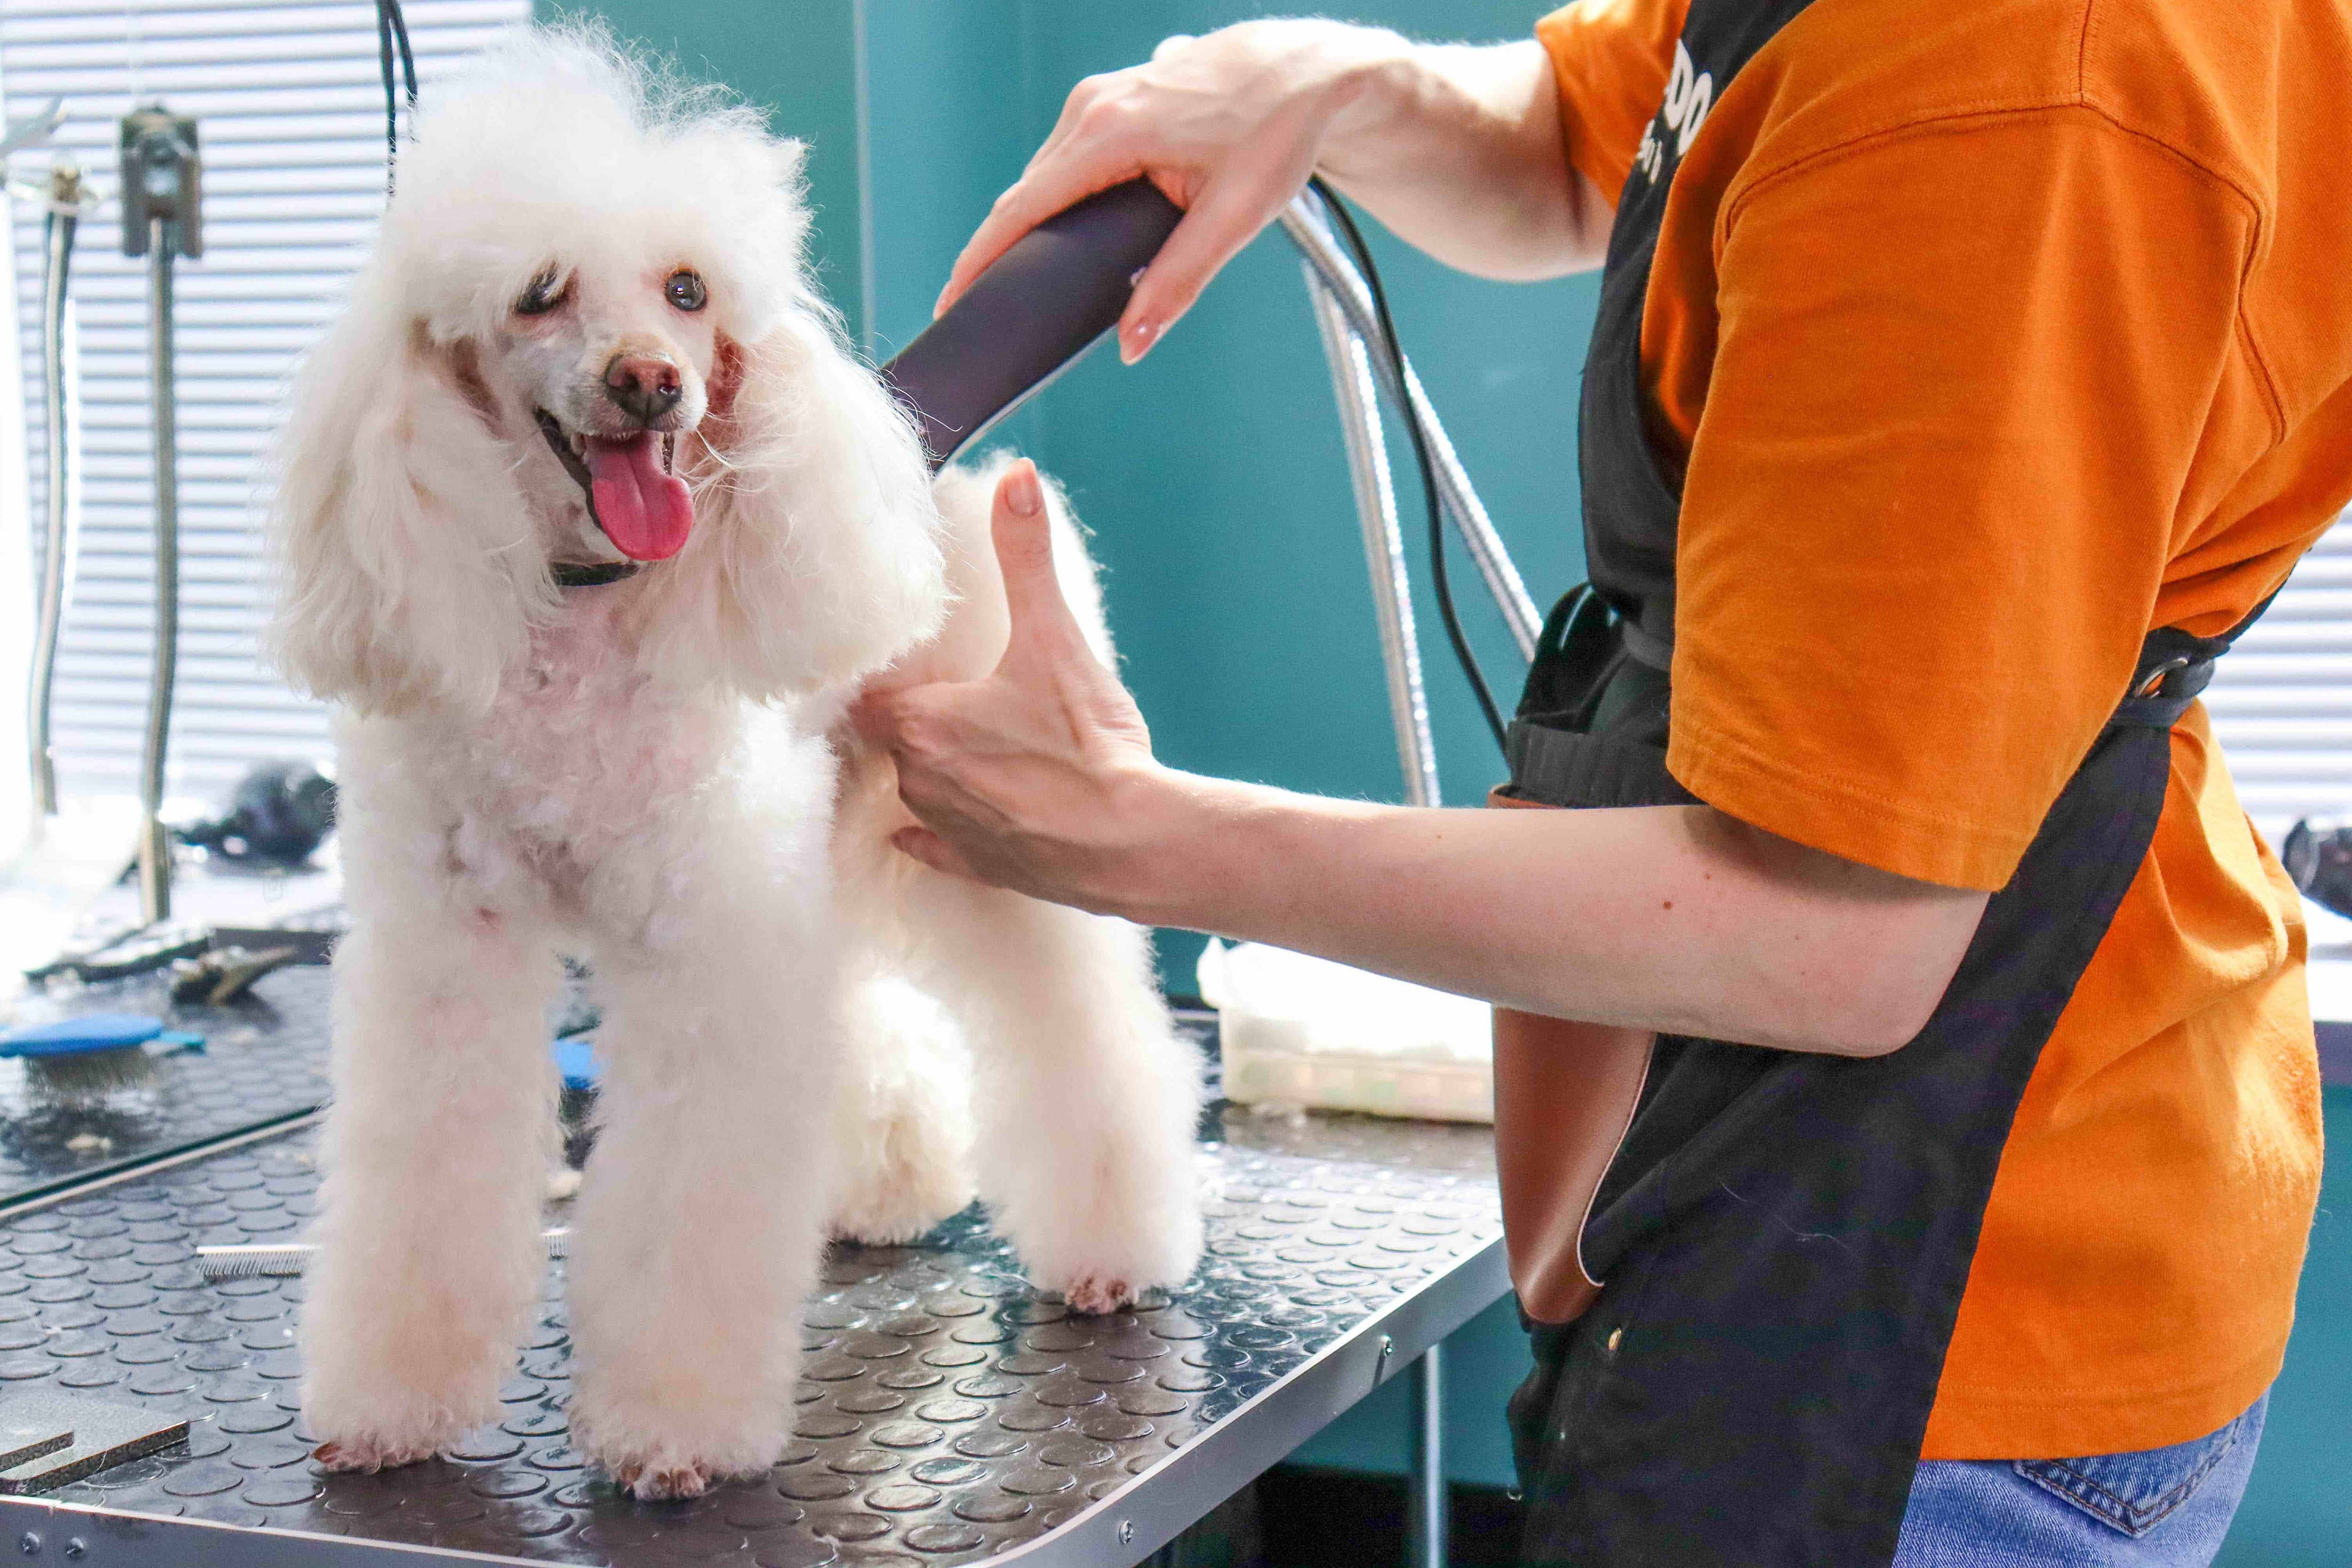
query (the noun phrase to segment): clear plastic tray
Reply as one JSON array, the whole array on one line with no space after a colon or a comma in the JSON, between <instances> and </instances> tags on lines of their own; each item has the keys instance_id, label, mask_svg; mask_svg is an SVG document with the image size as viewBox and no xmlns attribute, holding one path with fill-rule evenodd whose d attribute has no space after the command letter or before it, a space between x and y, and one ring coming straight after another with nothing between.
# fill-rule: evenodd
<instances>
[{"instance_id":1,"label":"clear plastic tray","mask_svg":"<svg viewBox=\"0 0 2352 1568\"><path fill-rule=\"evenodd\" d=\"M1484 1004L1287 951L1250 943L1229 946L1212 940L1196 970L1202 996L1219 1010L1224 1094L1235 1103L1263 1107L1286 1105L1444 1121L1492 1123L1491 1012Z\"/></svg>"}]
</instances>

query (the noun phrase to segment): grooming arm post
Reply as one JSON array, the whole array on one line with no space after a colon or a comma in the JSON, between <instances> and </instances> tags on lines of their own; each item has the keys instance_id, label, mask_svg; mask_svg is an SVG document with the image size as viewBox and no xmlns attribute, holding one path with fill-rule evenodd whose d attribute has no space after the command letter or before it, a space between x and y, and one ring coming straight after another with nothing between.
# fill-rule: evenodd
<instances>
[{"instance_id":1,"label":"grooming arm post","mask_svg":"<svg viewBox=\"0 0 2352 1568\"><path fill-rule=\"evenodd\" d=\"M28 698L28 737L34 810L42 817L56 816L59 804L54 762L51 717L54 670L73 552L69 466L71 426L68 416L70 260L84 195L79 169L68 159L59 156L47 181L42 329L46 492L42 568Z\"/></svg>"},{"instance_id":2,"label":"grooming arm post","mask_svg":"<svg viewBox=\"0 0 2352 1568\"><path fill-rule=\"evenodd\" d=\"M138 850L142 919L150 925L170 918L173 844L161 815L176 659L178 595L178 556L173 303L173 266L176 256L201 257L200 177L195 121L172 116L159 106L134 111L122 121L123 253L150 261L155 501L155 648L141 772L142 821Z\"/></svg>"},{"instance_id":3,"label":"grooming arm post","mask_svg":"<svg viewBox=\"0 0 2352 1568\"><path fill-rule=\"evenodd\" d=\"M1369 355L1373 374L1401 409L1410 408L1419 418L1427 442L1443 509L1453 521L1524 658L1532 660L1542 623L1541 616L1496 532L1408 360L1401 385L1383 354ZM1354 334L1370 343L1380 338L1368 289L1340 248L1314 200L1304 194L1290 204L1279 220L1314 277L1327 286Z\"/></svg>"},{"instance_id":4,"label":"grooming arm post","mask_svg":"<svg viewBox=\"0 0 2352 1568\"><path fill-rule=\"evenodd\" d=\"M1410 584L1378 408L1378 397L1364 342L1349 329L1332 294L1311 268L1305 268L1307 289L1332 376L1373 596L1406 804L1423 806L1440 805L1441 795L1410 595Z\"/></svg>"},{"instance_id":5,"label":"grooming arm post","mask_svg":"<svg viewBox=\"0 0 2352 1568\"><path fill-rule=\"evenodd\" d=\"M155 491L155 609L153 664L142 747L141 779L142 822L137 849L142 918L150 925L169 918L171 911L172 850L168 832L161 819L169 729L175 679L178 606L178 550L173 305L173 269L166 220L152 219L150 247Z\"/></svg>"}]
</instances>

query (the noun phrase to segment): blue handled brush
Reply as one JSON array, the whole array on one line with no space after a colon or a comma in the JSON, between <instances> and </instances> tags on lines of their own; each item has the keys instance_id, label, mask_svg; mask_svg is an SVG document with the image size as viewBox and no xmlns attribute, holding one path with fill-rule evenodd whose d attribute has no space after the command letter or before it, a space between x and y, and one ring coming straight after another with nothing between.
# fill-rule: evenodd
<instances>
[{"instance_id":1,"label":"blue handled brush","mask_svg":"<svg viewBox=\"0 0 2352 1568\"><path fill-rule=\"evenodd\" d=\"M16 1057L25 1062L28 1093L37 1100L68 1108L85 1108L102 1103L110 1096L147 1086L156 1075L158 1055L150 1046L202 1049L203 1036L165 1028L162 1020L152 1016L123 1013L96 1013L0 1033L0 1057Z\"/></svg>"}]
</instances>

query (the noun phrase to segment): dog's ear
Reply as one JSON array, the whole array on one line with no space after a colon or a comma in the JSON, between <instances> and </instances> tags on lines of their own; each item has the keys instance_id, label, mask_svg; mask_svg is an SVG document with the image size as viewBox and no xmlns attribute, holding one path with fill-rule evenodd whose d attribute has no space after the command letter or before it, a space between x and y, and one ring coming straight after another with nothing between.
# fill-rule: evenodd
<instances>
[{"instance_id":1,"label":"dog's ear","mask_svg":"<svg viewBox=\"0 0 2352 1568\"><path fill-rule=\"evenodd\" d=\"M696 491L698 520L686 550L647 585L646 638L656 664L692 680L721 682L757 700L802 694L853 680L878 668L935 631L946 605L938 520L926 465L910 423L871 371L858 363L824 308L803 297L788 306L757 343L721 340L700 451L688 471Z\"/></svg>"},{"instance_id":2,"label":"dog's ear","mask_svg":"<svg viewBox=\"0 0 2352 1568\"><path fill-rule=\"evenodd\" d=\"M346 311L312 352L296 380L277 455L270 536L280 584L268 648L279 669L299 689L373 713L446 706L478 712L491 701L501 672L526 652L530 620L553 607L526 510L488 424L488 397L464 353L439 347L393 302L384 279L363 271Z\"/></svg>"}]
</instances>

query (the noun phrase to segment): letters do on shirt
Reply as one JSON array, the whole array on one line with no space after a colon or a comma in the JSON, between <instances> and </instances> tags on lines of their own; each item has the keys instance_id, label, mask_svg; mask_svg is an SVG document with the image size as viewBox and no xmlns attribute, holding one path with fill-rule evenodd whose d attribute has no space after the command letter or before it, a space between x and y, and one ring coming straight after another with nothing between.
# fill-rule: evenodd
<instances>
[{"instance_id":1,"label":"letters do on shirt","mask_svg":"<svg viewBox=\"0 0 2352 1568\"><path fill-rule=\"evenodd\" d=\"M1712 105L1714 88L1711 73L1697 71L1685 46L1678 40L1660 113L1644 132L1634 163L1654 184L1661 177L1664 154L1664 135L1674 135L1676 162L1686 153Z\"/></svg>"}]
</instances>

